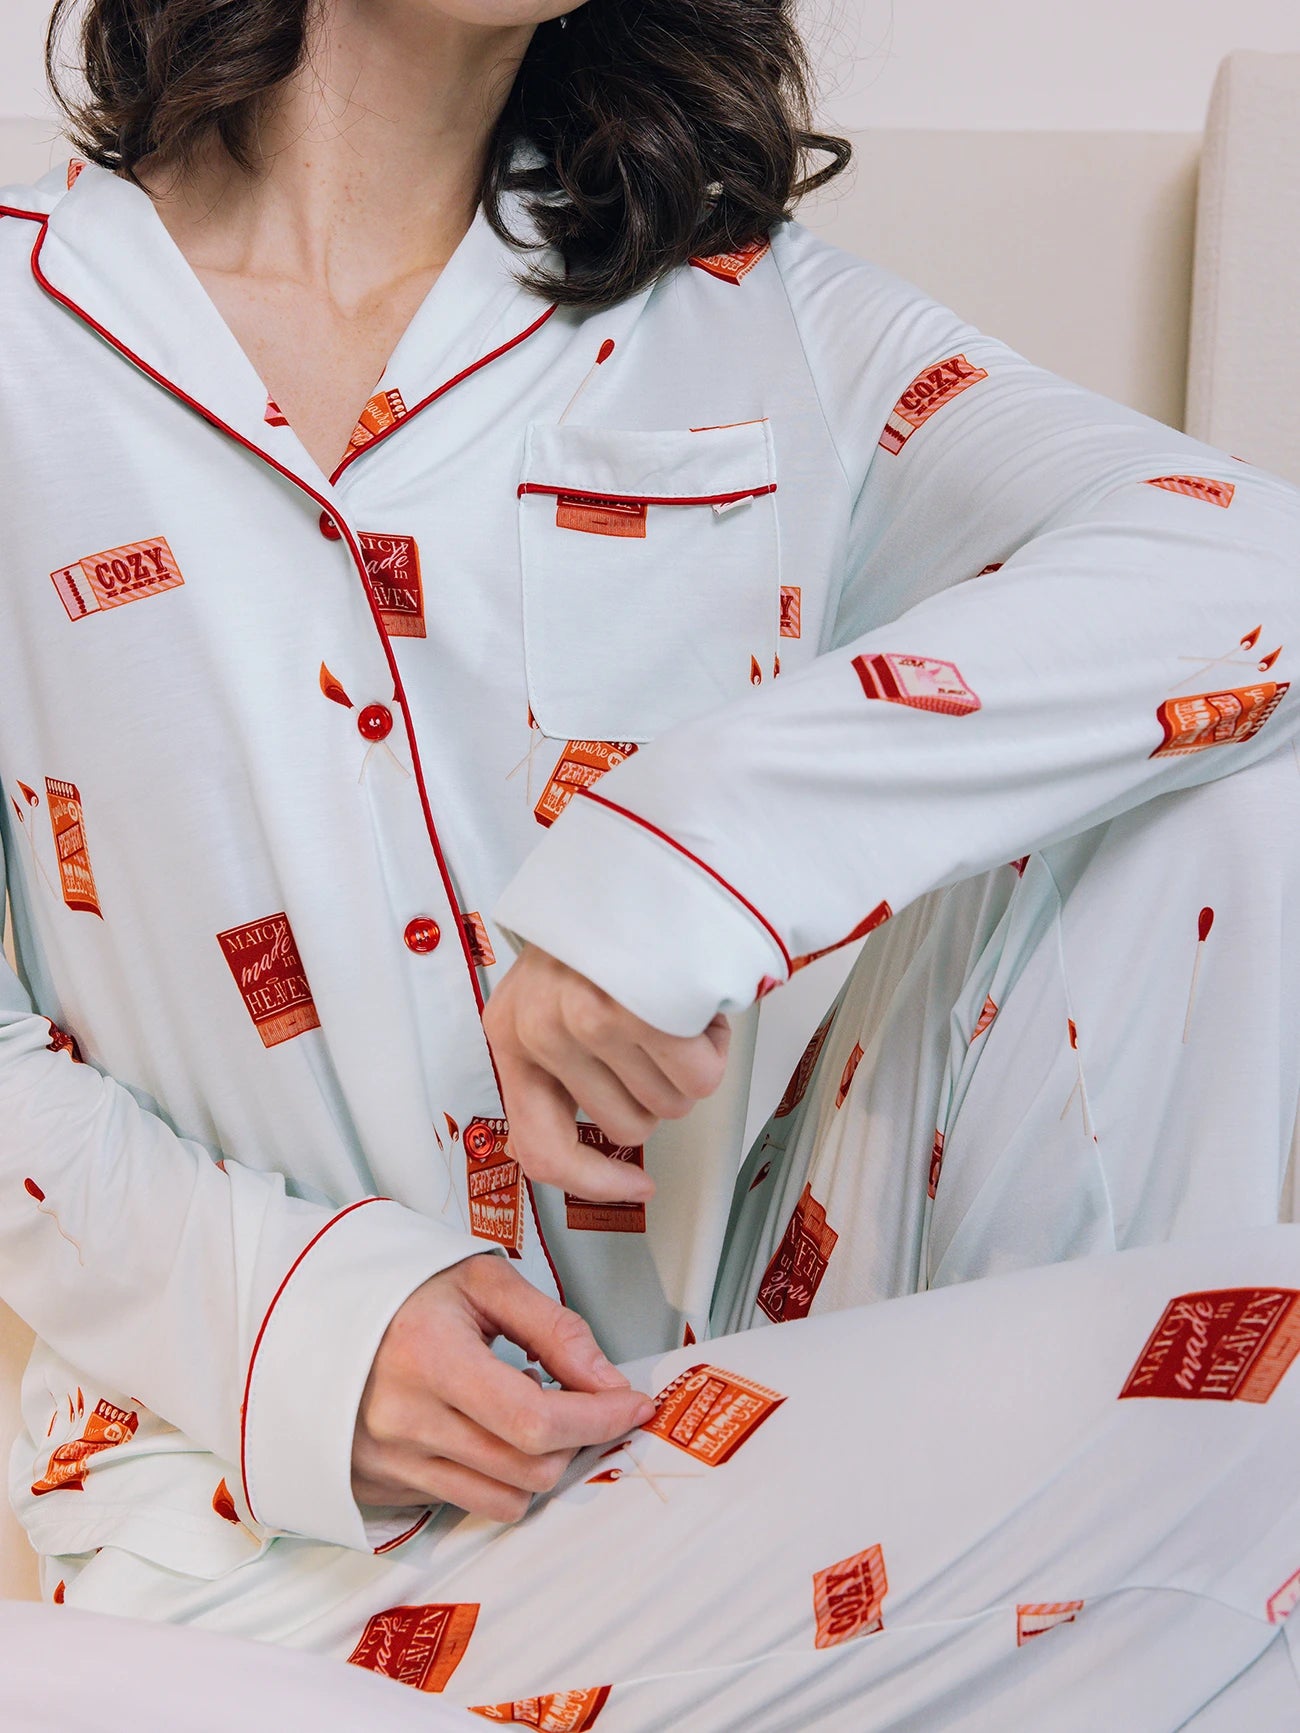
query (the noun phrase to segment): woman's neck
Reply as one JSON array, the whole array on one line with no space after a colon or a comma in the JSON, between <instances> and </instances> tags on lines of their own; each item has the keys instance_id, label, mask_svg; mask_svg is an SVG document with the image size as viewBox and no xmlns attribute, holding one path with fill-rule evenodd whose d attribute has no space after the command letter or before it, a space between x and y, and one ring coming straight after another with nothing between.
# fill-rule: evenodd
<instances>
[{"instance_id":1,"label":"woman's neck","mask_svg":"<svg viewBox=\"0 0 1300 1733\"><path fill-rule=\"evenodd\" d=\"M181 179L160 168L140 175L168 228L196 268L290 280L327 294L342 310L355 309L387 284L441 269L472 221L490 134L530 38L531 26L487 28L448 18L425 0L332 0L318 12L302 67L270 100L254 134L255 173L242 172L215 143Z\"/></svg>"}]
</instances>

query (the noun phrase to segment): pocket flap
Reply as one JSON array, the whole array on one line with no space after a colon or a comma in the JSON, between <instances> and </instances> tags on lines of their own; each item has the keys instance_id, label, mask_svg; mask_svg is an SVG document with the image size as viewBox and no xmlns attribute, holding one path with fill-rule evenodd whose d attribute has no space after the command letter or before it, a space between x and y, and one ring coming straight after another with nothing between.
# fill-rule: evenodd
<instances>
[{"instance_id":1,"label":"pocket flap","mask_svg":"<svg viewBox=\"0 0 1300 1733\"><path fill-rule=\"evenodd\" d=\"M532 423L528 430L520 493L582 494L652 504L713 504L774 491L775 467L769 422L763 420L691 431L633 432Z\"/></svg>"}]
</instances>

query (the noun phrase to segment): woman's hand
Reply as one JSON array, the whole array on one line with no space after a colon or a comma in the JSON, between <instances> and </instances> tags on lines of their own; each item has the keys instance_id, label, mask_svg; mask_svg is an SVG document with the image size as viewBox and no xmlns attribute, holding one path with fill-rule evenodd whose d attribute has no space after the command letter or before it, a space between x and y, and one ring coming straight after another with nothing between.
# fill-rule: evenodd
<instances>
[{"instance_id":1,"label":"woman's hand","mask_svg":"<svg viewBox=\"0 0 1300 1733\"><path fill-rule=\"evenodd\" d=\"M578 1140L575 1117L579 1108L617 1145L641 1145L662 1119L680 1119L721 1084L729 1049L731 1026L720 1013L698 1037L669 1036L636 1017L587 979L538 948L528 945L491 994L483 1019L502 1087L511 1154L531 1180L554 1185L591 1201L645 1201L654 1193L654 1183L633 1163L611 1160Z\"/></svg>"},{"instance_id":2,"label":"woman's hand","mask_svg":"<svg viewBox=\"0 0 1300 1733\"><path fill-rule=\"evenodd\" d=\"M578 1447L613 1441L651 1417L655 1406L604 1358L585 1321L534 1288L498 1254L472 1256L426 1281L397 1312L384 1335L362 1395L353 1445L353 1493L360 1505L419 1507L443 1501L498 1522L514 1522L526 1512L534 1494L553 1489ZM565 1388L542 1389L536 1378L501 1361L489 1346L498 1335L518 1344Z\"/></svg>"}]
</instances>

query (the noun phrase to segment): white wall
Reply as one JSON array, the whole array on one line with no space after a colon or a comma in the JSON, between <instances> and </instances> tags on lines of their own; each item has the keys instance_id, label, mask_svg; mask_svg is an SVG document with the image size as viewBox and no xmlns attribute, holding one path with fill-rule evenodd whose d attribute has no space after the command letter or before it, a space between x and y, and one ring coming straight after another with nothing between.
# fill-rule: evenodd
<instances>
[{"instance_id":1,"label":"white wall","mask_svg":"<svg viewBox=\"0 0 1300 1733\"><path fill-rule=\"evenodd\" d=\"M1232 48L1300 51L1300 4L1292 0L1076 0L801 0L827 88L827 116L845 128L1199 132L1215 67ZM45 112L39 45L52 0L0 0L0 116L34 116Z\"/></svg>"},{"instance_id":2,"label":"white wall","mask_svg":"<svg viewBox=\"0 0 1300 1733\"><path fill-rule=\"evenodd\" d=\"M1216 66L1229 51L1246 48L1275 52L1300 50L1300 4L1293 0L1072 0L800 0L822 71L827 115L844 128L991 130L1200 132Z\"/></svg>"}]
</instances>

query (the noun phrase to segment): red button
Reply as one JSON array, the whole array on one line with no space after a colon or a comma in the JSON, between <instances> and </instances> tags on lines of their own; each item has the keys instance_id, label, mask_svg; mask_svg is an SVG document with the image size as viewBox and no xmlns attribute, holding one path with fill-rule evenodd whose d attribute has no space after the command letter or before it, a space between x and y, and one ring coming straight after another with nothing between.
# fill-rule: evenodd
<instances>
[{"instance_id":1,"label":"red button","mask_svg":"<svg viewBox=\"0 0 1300 1733\"><path fill-rule=\"evenodd\" d=\"M393 720L391 712L383 705L373 704L367 706L360 711L357 720L358 730L365 739L372 742L379 742L384 740L392 730Z\"/></svg>"},{"instance_id":2,"label":"red button","mask_svg":"<svg viewBox=\"0 0 1300 1733\"><path fill-rule=\"evenodd\" d=\"M342 539L342 532L333 517L326 511L322 511L319 520L320 533L328 540L336 541Z\"/></svg>"},{"instance_id":3,"label":"red button","mask_svg":"<svg viewBox=\"0 0 1300 1733\"><path fill-rule=\"evenodd\" d=\"M404 932L404 942L411 951L418 954L425 954L433 951L440 942L440 928L432 919L420 917L412 920L407 926Z\"/></svg>"}]
</instances>

